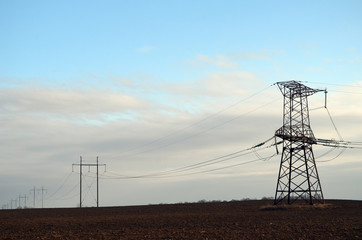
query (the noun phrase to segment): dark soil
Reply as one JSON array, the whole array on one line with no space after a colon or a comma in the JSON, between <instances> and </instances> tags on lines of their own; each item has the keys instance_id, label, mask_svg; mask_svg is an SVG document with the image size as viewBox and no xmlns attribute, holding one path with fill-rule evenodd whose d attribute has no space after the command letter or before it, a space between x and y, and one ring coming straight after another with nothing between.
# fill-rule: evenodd
<instances>
[{"instance_id":1,"label":"dark soil","mask_svg":"<svg viewBox=\"0 0 362 240\"><path fill-rule=\"evenodd\" d=\"M312 239L362 239L362 201L329 200L326 205L297 205L273 207L271 201L250 201L160 205L121 207L92 208L72 209L40 209L6 210L0 211L0 239Z\"/></svg>"}]
</instances>

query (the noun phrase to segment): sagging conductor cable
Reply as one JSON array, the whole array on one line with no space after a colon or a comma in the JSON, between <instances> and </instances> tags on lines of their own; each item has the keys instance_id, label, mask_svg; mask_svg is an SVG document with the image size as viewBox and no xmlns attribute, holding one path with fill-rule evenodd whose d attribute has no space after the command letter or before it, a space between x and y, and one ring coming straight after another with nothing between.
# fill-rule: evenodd
<instances>
[{"instance_id":1,"label":"sagging conductor cable","mask_svg":"<svg viewBox=\"0 0 362 240\"><path fill-rule=\"evenodd\" d=\"M273 139L274 139L274 136L261 143L255 145L251 147L225 155L208 160L193 164L178 168L170 170L148 174L143 175L129 176L116 173L108 172L114 175L116 175L116 177L109 177L109 179L129 179L148 178L163 177L167 177L171 174L179 173L188 171L207 166L237 158L238 157L253 153L250 151L261 147ZM282 143L282 141L278 142L276 142L269 145L263 148L263 149L278 145ZM261 160L261 158L260 157L257 161Z\"/></svg>"}]
</instances>

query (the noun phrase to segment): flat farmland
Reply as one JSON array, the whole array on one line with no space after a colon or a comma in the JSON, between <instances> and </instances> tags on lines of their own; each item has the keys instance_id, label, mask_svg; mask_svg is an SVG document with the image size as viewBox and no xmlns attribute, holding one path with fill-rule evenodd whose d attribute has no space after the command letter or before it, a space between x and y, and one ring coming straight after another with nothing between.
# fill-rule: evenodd
<instances>
[{"instance_id":1,"label":"flat farmland","mask_svg":"<svg viewBox=\"0 0 362 240\"><path fill-rule=\"evenodd\" d=\"M4 210L0 211L0 239L134 239L238 239L362 239L362 201L336 200L327 200L325 205L321 206L298 205L273 207L271 201L256 200L251 201L219 202L137 206L119 207L84 208L80 209L74 208Z\"/></svg>"}]
</instances>

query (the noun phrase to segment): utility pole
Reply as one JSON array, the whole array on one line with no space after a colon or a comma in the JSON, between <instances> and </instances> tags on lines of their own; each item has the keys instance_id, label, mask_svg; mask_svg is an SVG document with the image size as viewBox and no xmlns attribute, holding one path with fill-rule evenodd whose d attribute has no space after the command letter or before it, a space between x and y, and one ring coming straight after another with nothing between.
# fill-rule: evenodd
<instances>
[{"instance_id":1,"label":"utility pole","mask_svg":"<svg viewBox=\"0 0 362 240\"><path fill-rule=\"evenodd\" d=\"M41 189L42 195L42 208L44 208L44 192L48 189L44 189L43 185Z\"/></svg>"},{"instance_id":2,"label":"utility pole","mask_svg":"<svg viewBox=\"0 0 362 240\"><path fill-rule=\"evenodd\" d=\"M35 201L36 189L34 185L33 194L34 194L33 197L33 208L35 208Z\"/></svg>"},{"instance_id":3,"label":"utility pole","mask_svg":"<svg viewBox=\"0 0 362 240\"><path fill-rule=\"evenodd\" d=\"M26 201L27 197L26 194L23 196L19 195L19 209L21 206L21 199L24 199L24 210L26 207Z\"/></svg>"},{"instance_id":4,"label":"utility pole","mask_svg":"<svg viewBox=\"0 0 362 240\"><path fill-rule=\"evenodd\" d=\"M11 209L13 209L13 205L15 209L17 205L17 199L13 200L12 198L11 203ZM13 204L14 201L14 206Z\"/></svg>"},{"instance_id":5,"label":"utility pole","mask_svg":"<svg viewBox=\"0 0 362 240\"><path fill-rule=\"evenodd\" d=\"M96 163L97 175L97 207L99 207L99 176L98 178L99 174L99 168L98 155L97 157Z\"/></svg>"},{"instance_id":6,"label":"utility pole","mask_svg":"<svg viewBox=\"0 0 362 240\"><path fill-rule=\"evenodd\" d=\"M42 207L43 209L44 201L44 192L47 190L43 188L45 187L43 187L40 189L36 189L35 185L34 188L29 191L32 192L33 192L33 208L37 207L36 206L36 192L40 192L41 190L42 196Z\"/></svg>"},{"instance_id":7,"label":"utility pole","mask_svg":"<svg viewBox=\"0 0 362 240\"><path fill-rule=\"evenodd\" d=\"M81 155L80 158L80 163L78 164L72 164L72 167L77 166L81 167L80 168L80 201L79 205L81 209L82 207L82 170L83 166L94 167L94 166L96 167L97 183L97 207L99 207L99 166L103 166L106 167L106 164L99 164L99 159L97 155L96 164L84 163L83 164L82 157Z\"/></svg>"},{"instance_id":8,"label":"utility pole","mask_svg":"<svg viewBox=\"0 0 362 240\"><path fill-rule=\"evenodd\" d=\"M280 137L283 141L283 148L275 196L274 204L278 204L286 201L289 205L298 200L303 200L311 205L316 202L324 203L324 199L313 152L312 145L317 143L316 139L310 126L308 103L307 97L324 90L312 89L296 81L289 81L285 82L278 82L277 84L284 97L283 120L283 126L275 132L275 136Z\"/></svg>"},{"instance_id":9,"label":"utility pole","mask_svg":"<svg viewBox=\"0 0 362 240\"><path fill-rule=\"evenodd\" d=\"M82 156L80 156L80 209L82 206Z\"/></svg>"},{"instance_id":10,"label":"utility pole","mask_svg":"<svg viewBox=\"0 0 362 240\"><path fill-rule=\"evenodd\" d=\"M36 202L35 204L36 200L36 192L37 190L35 186L34 187L34 188L30 190L30 193L33 192L33 208L37 207L36 206Z\"/></svg>"}]
</instances>

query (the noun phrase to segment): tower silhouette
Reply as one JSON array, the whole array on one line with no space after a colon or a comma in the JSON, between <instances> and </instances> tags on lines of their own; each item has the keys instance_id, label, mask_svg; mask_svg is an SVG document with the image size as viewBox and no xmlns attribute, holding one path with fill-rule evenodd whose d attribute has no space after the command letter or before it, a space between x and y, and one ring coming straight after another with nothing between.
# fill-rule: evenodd
<instances>
[{"instance_id":1,"label":"tower silhouette","mask_svg":"<svg viewBox=\"0 0 362 240\"><path fill-rule=\"evenodd\" d=\"M310 204L318 203L323 203L324 199L312 148L312 144L316 144L316 140L310 126L310 123L307 97L315 93L323 90L312 89L296 81L289 81L285 82L278 82L277 84L284 97L283 120L283 126L275 132L275 136L280 137L283 141L283 148L275 196L274 204L285 203L291 204L298 200L302 200Z\"/></svg>"}]
</instances>

